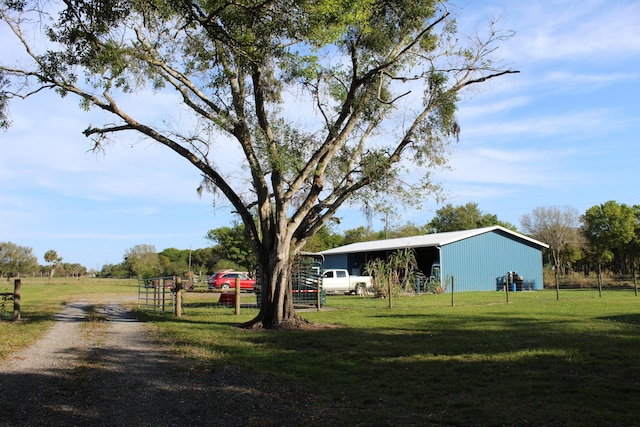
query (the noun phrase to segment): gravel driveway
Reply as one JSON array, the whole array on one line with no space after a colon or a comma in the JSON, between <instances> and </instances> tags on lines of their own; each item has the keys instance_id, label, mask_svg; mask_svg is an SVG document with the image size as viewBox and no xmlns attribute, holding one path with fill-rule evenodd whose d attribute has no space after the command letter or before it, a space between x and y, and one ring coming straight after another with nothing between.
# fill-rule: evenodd
<instances>
[{"instance_id":1,"label":"gravel driveway","mask_svg":"<svg viewBox=\"0 0 640 427\"><path fill-rule=\"evenodd\" d=\"M0 363L0 426L85 426L190 426L194 425L241 426L286 426L322 424L320 411L310 405L315 400L308 392L285 387L261 375L228 366L195 369L190 363L161 348L151 340L147 324L139 322L116 302L103 305L99 310L110 321L90 322L85 321L90 303L77 302L68 305L57 317L54 325L43 338L30 347L14 354Z\"/></svg>"}]
</instances>

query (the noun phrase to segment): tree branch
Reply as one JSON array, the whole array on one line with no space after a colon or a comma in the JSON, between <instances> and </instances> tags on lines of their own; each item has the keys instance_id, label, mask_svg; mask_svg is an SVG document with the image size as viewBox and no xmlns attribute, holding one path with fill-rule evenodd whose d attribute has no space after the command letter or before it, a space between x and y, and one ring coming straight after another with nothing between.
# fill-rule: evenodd
<instances>
[{"instance_id":1,"label":"tree branch","mask_svg":"<svg viewBox=\"0 0 640 427\"><path fill-rule=\"evenodd\" d=\"M135 130L136 128L130 125L126 125L116 126L97 128L90 125L82 132L86 137L96 134L103 134L129 130Z\"/></svg>"},{"instance_id":2,"label":"tree branch","mask_svg":"<svg viewBox=\"0 0 640 427\"><path fill-rule=\"evenodd\" d=\"M475 79L472 79L464 82L459 86L460 88L468 86L472 84L480 83L488 80L493 78L508 74L516 74L520 73L520 71L512 70L506 70L501 72L495 73Z\"/></svg>"}]
</instances>

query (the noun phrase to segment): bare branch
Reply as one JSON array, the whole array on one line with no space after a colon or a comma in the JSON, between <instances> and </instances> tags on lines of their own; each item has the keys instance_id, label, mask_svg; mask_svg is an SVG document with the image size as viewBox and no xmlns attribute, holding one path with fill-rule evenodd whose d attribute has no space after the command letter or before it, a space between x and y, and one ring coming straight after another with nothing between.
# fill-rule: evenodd
<instances>
[{"instance_id":1,"label":"bare branch","mask_svg":"<svg viewBox=\"0 0 640 427\"><path fill-rule=\"evenodd\" d=\"M510 74L516 74L520 73L520 71L512 70L506 70L504 71L495 73L481 77L476 79L472 79L462 83L460 87L470 86L469 85L480 83L503 75Z\"/></svg>"},{"instance_id":2,"label":"bare branch","mask_svg":"<svg viewBox=\"0 0 640 427\"><path fill-rule=\"evenodd\" d=\"M82 132L86 137L96 134L102 134L113 133L121 131L131 130L135 130L134 126L128 125L116 126L97 128L90 125Z\"/></svg>"}]
</instances>

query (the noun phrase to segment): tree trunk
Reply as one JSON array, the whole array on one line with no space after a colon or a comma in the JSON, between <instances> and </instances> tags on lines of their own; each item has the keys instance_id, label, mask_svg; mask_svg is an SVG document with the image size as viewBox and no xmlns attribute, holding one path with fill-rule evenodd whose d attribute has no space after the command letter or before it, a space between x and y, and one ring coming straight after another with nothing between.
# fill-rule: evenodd
<instances>
[{"instance_id":1,"label":"tree trunk","mask_svg":"<svg viewBox=\"0 0 640 427\"><path fill-rule=\"evenodd\" d=\"M637 298L638 295L638 290L637 275L636 268L635 257L632 261L633 283L634 281L634 293Z\"/></svg>"},{"instance_id":2,"label":"tree trunk","mask_svg":"<svg viewBox=\"0 0 640 427\"><path fill-rule=\"evenodd\" d=\"M598 286L599 296L601 299L602 295L602 273L601 264L598 264Z\"/></svg>"},{"instance_id":3,"label":"tree trunk","mask_svg":"<svg viewBox=\"0 0 640 427\"><path fill-rule=\"evenodd\" d=\"M21 279L16 279L14 283L14 292L13 296L14 300L14 308L12 320L16 322L21 320Z\"/></svg>"},{"instance_id":4,"label":"tree trunk","mask_svg":"<svg viewBox=\"0 0 640 427\"><path fill-rule=\"evenodd\" d=\"M296 315L291 296L291 270L290 253L287 245L285 248L277 248L264 259L258 258L257 279L261 289L261 304L260 311L256 317L243 326L247 327L261 327L267 329L279 329L285 327L294 327L303 320Z\"/></svg>"},{"instance_id":5,"label":"tree trunk","mask_svg":"<svg viewBox=\"0 0 640 427\"><path fill-rule=\"evenodd\" d=\"M554 275L556 291L556 299L559 300L559 280L558 271L560 262L559 261L559 254L557 254L555 250L552 250L554 263L555 265L554 271Z\"/></svg>"}]
</instances>

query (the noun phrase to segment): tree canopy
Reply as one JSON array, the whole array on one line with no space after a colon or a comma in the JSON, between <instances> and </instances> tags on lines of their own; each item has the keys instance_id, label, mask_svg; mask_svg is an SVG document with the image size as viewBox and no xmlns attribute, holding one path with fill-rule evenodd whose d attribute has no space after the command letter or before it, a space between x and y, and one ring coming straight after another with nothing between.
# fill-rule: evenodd
<instances>
[{"instance_id":1,"label":"tree canopy","mask_svg":"<svg viewBox=\"0 0 640 427\"><path fill-rule=\"evenodd\" d=\"M233 262L240 266L246 271L253 275L256 265L256 258L251 248L251 244L245 238L243 232L244 227L236 223L233 227L222 227L207 231L206 239L218 244L214 248L220 255L223 258Z\"/></svg>"},{"instance_id":2,"label":"tree canopy","mask_svg":"<svg viewBox=\"0 0 640 427\"><path fill-rule=\"evenodd\" d=\"M515 71L497 64L493 54L507 33L498 32L490 22L486 31L466 36L458 34L455 21L446 3L438 0L280 0L269 2L215 0L211 1L125 0L41 2L3 0L0 16L16 36L28 58L0 66L0 108L15 100L53 89L62 96L77 96L83 108L102 110L110 115L103 124L89 125L83 132L97 151L124 132L136 132L172 150L202 172L201 191L210 190L226 199L243 224L245 236L256 256L263 299L256 323L275 328L298 321L292 302L289 278L290 259L329 221L338 218L338 209L345 203L359 204L366 209L420 203L439 188L430 178L432 170L446 163L446 145L460 133L455 108L463 89ZM126 108L130 99L144 91L174 93L180 120L161 119ZM223 159L232 147L239 150L241 167L230 170Z\"/></svg>"},{"instance_id":3,"label":"tree canopy","mask_svg":"<svg viewBox=\"0 0 640 427\"><path fill-rule=\"evenodd\" d=\"M23 246L18 245L12 242L0 242L0 276L13 277L18 277L22 274L37 272L39 266L37 257L34 255L31 247Z\"/></svg>"},{"instance_id":4,"label":"tree canopy","mask_svg":"<svg viewBox=\"0 0 640 427\"><path fill-rule=\"evenodd\" d=\"M63 258L58 256L57 252L55 250L51 249L51 250L46 251L44 255L44 260L48 263L50 268L49 275L49 279L51 280L53 278L57 265L61 262Z\"/></svg>"},{"instance_id":5,"label":"tree canopy","mask_svg":"<svg viewBox=\"0 0 640 427\"><path fill-rule=\"evenodd\" d=\"M602 277L601 268L603 264L611 261L616 253L623 253L627 245L634 240L636 227L636 216L634 209L624 203L620 204L612 200L603 204L594 206L588 209L583 216L583 233L589 245L590 255L598 267L598 285L601 293Z\"/></svg>"},{"instance_id":6,"label":"tree canopy","mask_svg":"<svg viewBox=\"0 0 640 427\"><path fill-rule=\"evenodd\" d=\"M160 262L160 258L153 245L139 244L129 249L125 253L125 263L134 274L139 278L148 278L157 277L162 273Z\"/></svg>"},{"instance_id":7,"label":"tree canopy","mask_svg":"<svg viewBox=\"0 0 640 427\"><path fill-rule=\"evenodd\" d=\"M482 213L477 204L470 202L464 205L454 206L450 203L436 211L436 215L427 226L431 233L437 233L487 227L495 225L499 225L512 230L517 228L513 225L499 220L495 214Z\"/></svg>"}]
</instances>

